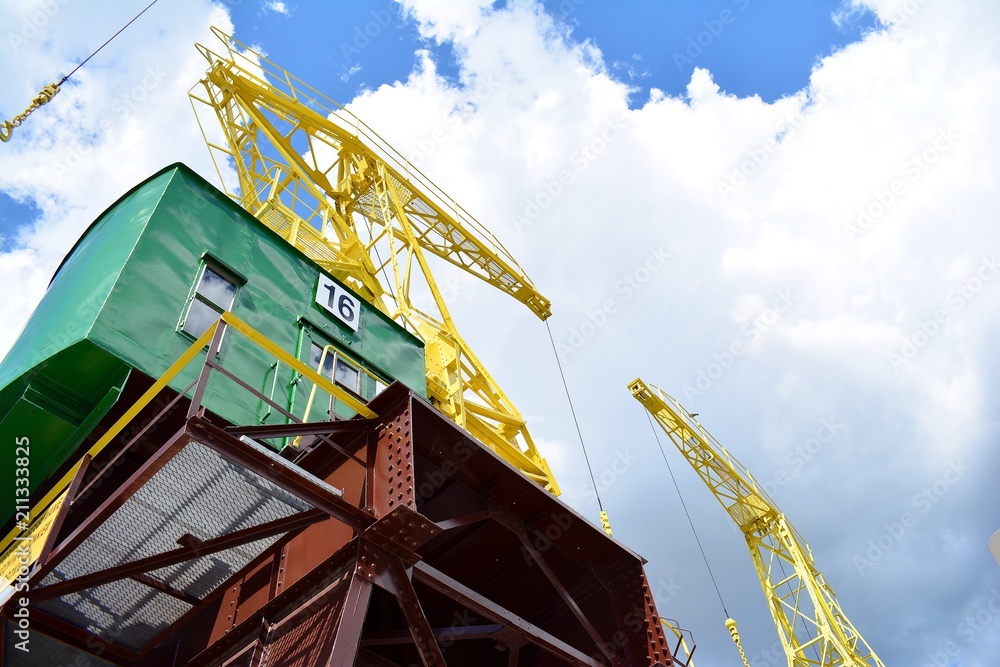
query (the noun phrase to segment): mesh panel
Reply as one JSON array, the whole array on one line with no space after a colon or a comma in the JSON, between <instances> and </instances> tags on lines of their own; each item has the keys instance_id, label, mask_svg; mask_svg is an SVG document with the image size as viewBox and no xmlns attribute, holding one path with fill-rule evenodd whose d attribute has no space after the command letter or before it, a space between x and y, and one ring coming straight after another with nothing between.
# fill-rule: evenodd
<instances>
[{"instance_id":1,"label":"mesh panel","mask_svg":"<svg viewBox=\"0 0 1000 667\"><path fill-rule=\"evenodd\" d=\"M15 648L18 640L13 634L16 625L8 622L7 628L4 666L9 667L38 667L43 665L47 667L116 667L114 663L109 662L64 644L37 631L32 629L28 646L29 653Z\"/></svg>"},{"instance_id":2,"label":"mesh panel","mask_svg":"<svg viewBox=\"0 0 1000 667\"><path fill-rule=\"evenodd\" d=\"M134 649L139 649L192 607L168 595L157 592L131 579L124 579L78 593L39 603L38 608L70 622L112 642Z\"/></svg>"},{"instance_id":3,"label":"mesh panel","mask_svg":"<svg viewBox=\"0 0 1000 667\"><path fill-rule=\"evenodd\" d=\"M203 541L290 516L312 507L254 473L232 463L204 445L192 441L179 452L44 579L44 585L89 574L178 548L178 540L187 533ZM139 648L189 609L189 604L129 579L125 579L41 603L39 607L82 628L132 648ZM154 578L197 598L202 598L243 567L281 536L275 536L148 573Z\"/></svg>"},{"instance_id":4,"label":"mesh panel","mask_svg":"<svg viewBox=\"0 0 1000 667\"><path fill-rule=\"evenodd\" d=\"M332 243L326 240L321 232L307 222L300 222L294 246L316 262L340 262L342 258ZM285 239L290 237L292 225L288 215L272 207L266 210L260 220Z\"/></svg>"}]
</instances>

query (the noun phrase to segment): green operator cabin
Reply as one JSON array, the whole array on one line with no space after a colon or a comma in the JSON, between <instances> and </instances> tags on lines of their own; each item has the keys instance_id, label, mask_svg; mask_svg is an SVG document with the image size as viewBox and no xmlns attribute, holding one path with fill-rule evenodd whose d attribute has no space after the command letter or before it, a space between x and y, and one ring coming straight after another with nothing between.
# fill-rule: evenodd
<instances>
[{"instance_id":1,"label":"green operator cabin","mask_svg":"<svg viewBox=\"0 0 1000 667\"><path fill-rule=\"evenodd\" d=\"M30 485L33 490L102 435L92 432L122 394L127 382L158 378L226 309L314 370L323 359L323 375L366 402L396 379L426 398L423 343L322 271L320 267L187 167L177 163L158 172L123 196L92 224L62 262L42 300L0 366L0 427L6 459L0 466L0 488L13 489L16 439L30 439ZM237 332L226 330L218 360L229 371L302 420L313 385ZM235 383L213 373L203 403L211 412L235 424L283 423L287 418ZM317 391L307 421L351 416L353 411L324 392ZM169 384L180 393L197 377L205 352Z\"/></svg>"}]
</instances>

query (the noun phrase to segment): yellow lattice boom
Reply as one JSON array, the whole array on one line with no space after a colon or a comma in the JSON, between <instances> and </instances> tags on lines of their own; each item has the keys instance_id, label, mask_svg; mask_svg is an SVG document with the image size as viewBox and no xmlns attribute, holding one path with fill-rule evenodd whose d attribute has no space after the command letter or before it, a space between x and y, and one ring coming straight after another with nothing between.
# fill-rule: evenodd
<instances>
[{"instance_id":1,"label":"yellow lattice boom","mask_svg":"<svg viewBox=\"0 0 1000 667\"><path fill-rule=\"evenodd\" d=\"M238 203L375 306L405 326L425 342L428 396L441 411L544 487L558 494L554 476L532 441L524 419L459 334L428 264L428 254L440 258L519 300L544 321L550 314L550 302L538 292L511 254L482 225L351 112L219 30L213 29L223 45L219 52L198 44L209 65L205 78L189 93L225 191ZM225 141L209 141L209 124L203 117L207 113L220 123Z\"/></svg>"},{"instance_id":2,"label":"yellow lattice boom","mask_svg":"<svg viewBox=\"0 0 1000 667\"><path fill-rule=\"evenodd\" d=\"M722 505L743 533L790 667L883 667L883 664L843 612L833 591L817 567L807 544L750 473L673 398L638 378L628 386L632 394L647 410Z\"/></svg>"}]
</instances>

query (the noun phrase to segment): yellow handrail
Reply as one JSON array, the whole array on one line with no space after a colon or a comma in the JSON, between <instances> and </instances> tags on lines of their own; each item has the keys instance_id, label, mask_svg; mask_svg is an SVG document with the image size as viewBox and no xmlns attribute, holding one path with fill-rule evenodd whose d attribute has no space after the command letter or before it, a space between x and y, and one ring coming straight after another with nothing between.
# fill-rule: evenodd
<instances>
[{"instance_id":1,"label":"yellow handrail","mask_svg":"<svg viewBox=\"0 0 1000 667\"><path fill-rule=\"evenodd\" d=\"M373 418L378 416L361 401L335 385L289 353L284 350L229 312L224 312L221 317L224 322L259 346L290 366L295 370L321 388L346 404L357 413L367 418Z\"/></svg>"},{"instance_id":2,"label":"yellow handrail","mask_svg":"<svg viewBox=\"0 0 1000 667\"><path fill-rule=\"evenodd\" d=\"M94 460L134 417L186 366L191 362L201 349L208 345L215 333L218 321L205 331L132 406L86 453ZM84 457L82 455L79 460L32 509L32 516L41 516L39 510L44 511L52 501L66 490L78 471ZM0 552L5 552L19 531L16 526L0 543Z\"/></svg>"},{"instance_id":3,"label":"yellow handrail","mask_svg":"<svg viewBox=\"0 0 1000 667\"><path fill-rule=\"evenodd\" d=\"M317 386L343 402L363 417L372 418L378 416L362 402L328 380L231 313L227 311L189 346L165 372L142 395L31 509L25 527L16 525L0 542L0 588L8 586L15 580L5 574L11 567L24 566L30 567L39 556L52 523L45 524L59 508L57 504L69 500L65 496L86 455L94 460L149 403L211 342L219 326L229 326L314 383L313 393ZM32 546L28 564L18 562L12 546L19 535L30 535Z\"/></svg>"},{"instance_id":4,"label":"yellow handrail","mask_svg":"<svg viewBox=\"0 0 1000 667\"><path fill-rule=\"evenodd\" d=\"M379 383L383 382L380 378L362 366L359 362L332 345L327 345L323 347L317 369L317 372L322 375L322 371L329 352L333 352L334 366L335 369L337 360L342 358L349 362L355 368ZM312 409L317 389L317 385L312 386L303 417L303 421L307 421ZM298 446L300 438L296 438L293 446Z\"/></svg>"}]
</instances>

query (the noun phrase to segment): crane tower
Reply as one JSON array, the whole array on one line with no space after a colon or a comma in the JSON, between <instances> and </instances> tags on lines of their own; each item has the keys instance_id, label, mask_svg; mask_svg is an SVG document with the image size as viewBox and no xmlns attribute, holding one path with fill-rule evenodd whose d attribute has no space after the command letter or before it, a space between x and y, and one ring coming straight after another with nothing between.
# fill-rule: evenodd
<instances>
[{"instance_id":1,"label":"crane tower","mask_svg":"<svg viewBox=\"0 0 1000 667\"><path fill-rule=\"evenodd\" d=\"M723 506L744 535L752 559L790 667L884 667L881 661L844 613L832 589L815 563L809 546L748 470L702 427L675 399L637 378L629 386L631 393L646 409Z\"/></svg>"},{"instance_id":2,"label":"crane tower","mask_svg":"<svg viewBox=\"0 0 1000 667\"><path fill-rule=\"evenodd\" d=\"M545 459L538 453L520 413L460 335L428 263L428 255L436 256L519 300L544 321L551 313L549 300L540 294L511 255L492 234L353 113L217 29L212 28L224 46L220 54L203 45L197 45L210 64L205 78L190 91L203 132L209 124L202 116L216 116L224 134L225 144L206 139L227 193L253 215L393 319L397 320L425 343L428 392L433 405L543 487L558 495L558 487ZM431 298L434 313L415 304L418 293Z\"/></svg>"}]
</instances>

